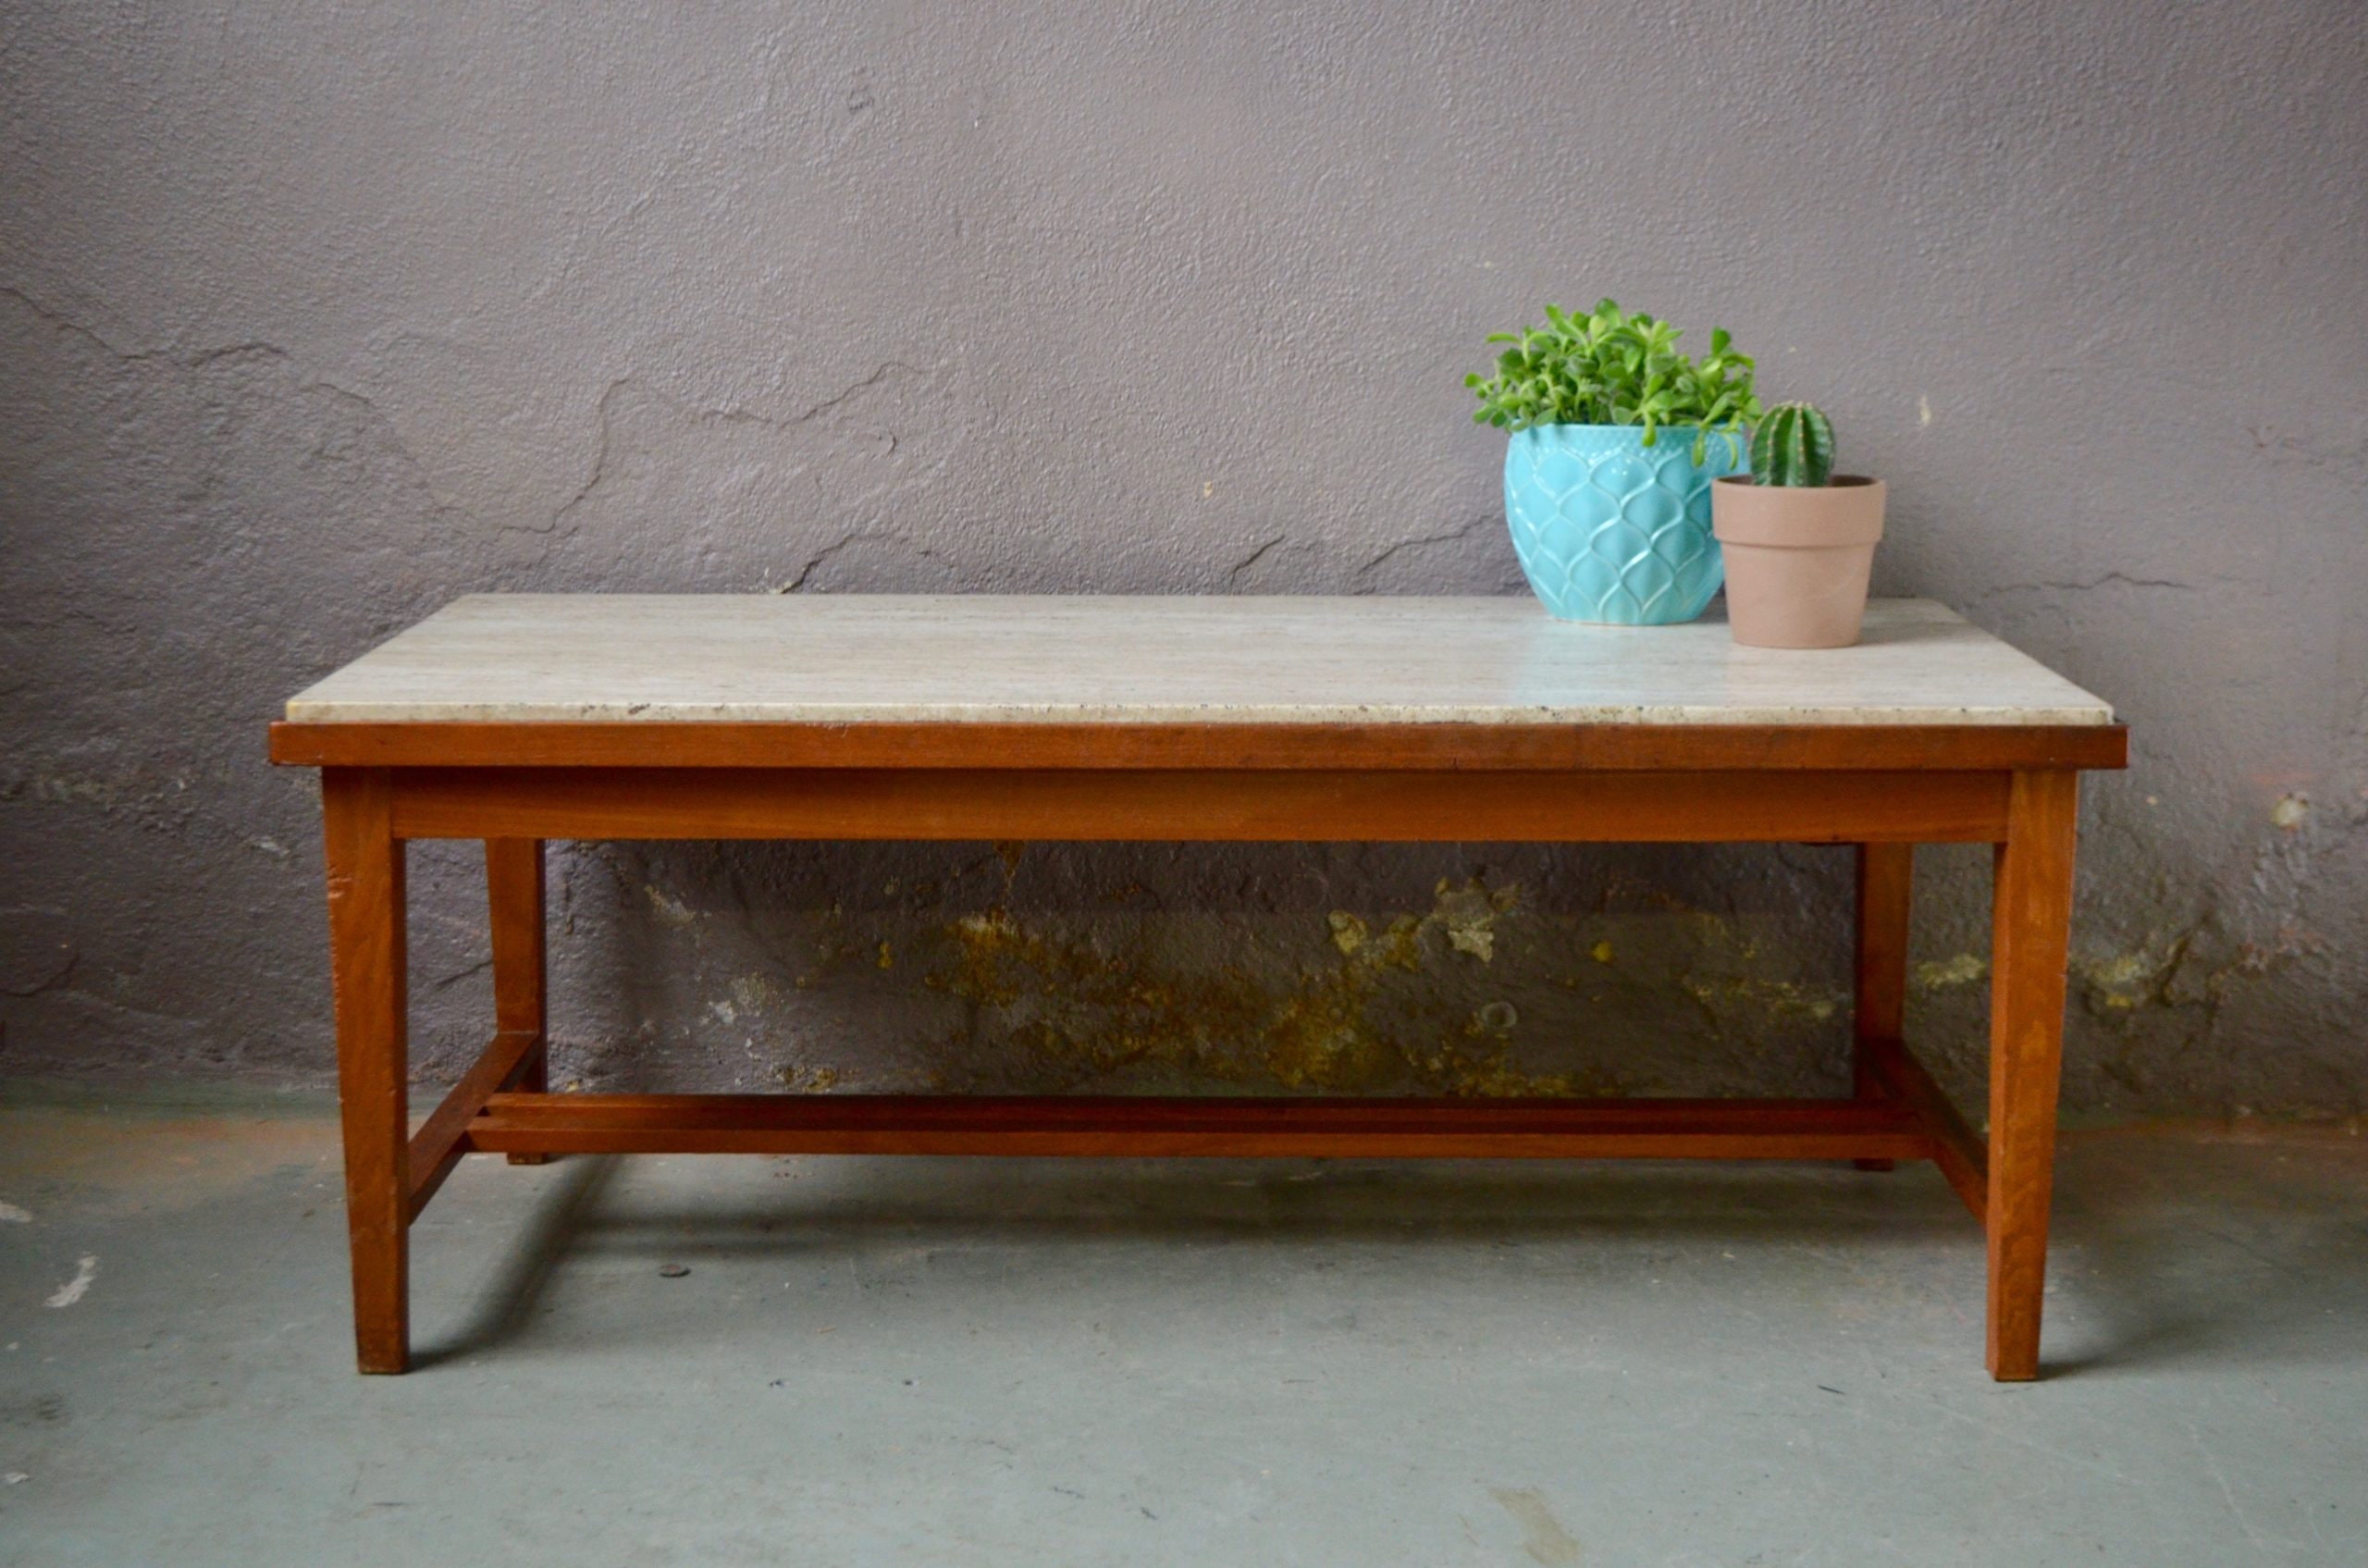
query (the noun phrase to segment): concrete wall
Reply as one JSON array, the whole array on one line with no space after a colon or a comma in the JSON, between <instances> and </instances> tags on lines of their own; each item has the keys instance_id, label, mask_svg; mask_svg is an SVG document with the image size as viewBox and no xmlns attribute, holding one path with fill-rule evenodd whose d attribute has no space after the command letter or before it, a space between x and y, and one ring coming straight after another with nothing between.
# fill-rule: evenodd
<instances>
[{"instance_id":1,"label":"concrete wall","mask_svg":"<svg viewBox=\"0 0 2368 1568\"><path fill-rule=\"evenodd\" d=\"M2359 1111L2368 1094L2368 25L2353 1L1834 7L1810 6L759 4L57 4L0 14L0 1072L213 1074L321 1083L331 1068L313 781L262 764L263 727L285 695L466 589L1522 592L1499 510L1500 437L1466 423L1485 332L1607 294L1758 352L1764 390L1828 406L1849 462L1893 486L1878 591L1934 595L2115 700L2134 727L2136 767L2089 792L2067 1093L2084 1109ZM1842 851L978 846L572 846L554 857L561 1076L586 1083L1735 1089L1832 1085L1844 1047L1845 863ZM415 1056L443 1075L487 1027L480 862L474 852L414 852ZM1921 856L1915 1021L1969 1084L1987 946L1983 855L1944 848Z\"/></svg>"}]
</instances>

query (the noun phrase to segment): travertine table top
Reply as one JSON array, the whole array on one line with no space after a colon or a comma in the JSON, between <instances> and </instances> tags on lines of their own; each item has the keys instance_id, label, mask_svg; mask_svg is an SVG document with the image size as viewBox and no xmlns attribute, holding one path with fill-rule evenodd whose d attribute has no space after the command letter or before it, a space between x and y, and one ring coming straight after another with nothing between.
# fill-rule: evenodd
<instances>
[{"instance_id":1,"label":"travertine table top","mask_svg":"<svg viewBox=\"0 0 2368 1568\"><path fill-rule=\"evenodd\" d=\"M1767 650L1736 647L1722 621L1634 629L1555 621L1533 598L507 595L464 597L290 699L286 716L299 722L570 721L971 722L1607 724L2111 724L2111 707L1934 601L1874 601L1860 646L1831 651Z\"/></svg>"}]
</instances>

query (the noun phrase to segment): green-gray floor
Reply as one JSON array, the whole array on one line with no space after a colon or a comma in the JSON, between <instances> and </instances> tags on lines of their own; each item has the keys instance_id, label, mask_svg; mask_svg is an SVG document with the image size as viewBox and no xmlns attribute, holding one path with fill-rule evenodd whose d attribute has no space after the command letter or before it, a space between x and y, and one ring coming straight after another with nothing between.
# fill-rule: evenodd
<instances>
[{"instance_id":1,"label":"green-gray floor","mask_svg":"<svg viewBox=\"0 0 2368 1568\"><path fill-rule=\"evenodd\" d=\"M1980 1373L1981 1251L1976 1230L1929 1167L1880 1176L1820 1167L701 1159L465 1164L414 1233L415 1373L394 1380L352 1375L333 1128L319 1106L15 1093L0 1118L0 1562L14 1564L2139 1564L2368 1562L2368 1139L2328 1133L2090 1132L2066 1149L2043 1383L2002 1389Z\"/></svg>"}]
</instances>

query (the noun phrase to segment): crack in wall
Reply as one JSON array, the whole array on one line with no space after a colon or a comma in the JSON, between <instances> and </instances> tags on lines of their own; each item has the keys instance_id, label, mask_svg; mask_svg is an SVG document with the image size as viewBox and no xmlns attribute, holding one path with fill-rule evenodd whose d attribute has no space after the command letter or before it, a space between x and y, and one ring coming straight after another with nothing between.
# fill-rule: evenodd
<instances>
[{"instance_id":1,"label":"crack in wall","mask_svg":"<svg viewBox=\"0 0 2368 1568\"><path fill-rule=\"evenodd\" d=\"M1226 576L1229 585L1238 583L1240 576L1285 542L1287 536L1277 535L1255 547L1250 554L1231 565L1227 571Z\"/></svg>"},{"instance_id":2,"label":"crack in wall","mask_svg":"<svg viewBox=\"0 0 2368 1568\"><path fill-rule=\"evenodd\" d=\"M631 392L696 426L740 426L783 433L798 430L839 411L900 376L926 378L928 373L906 362L890 358L846 386L791 414L775 416L742 406L700 407L645 387L642 378L630 375L611 378L596 405L594 454L589 474L578 489L556 509L548 522L502 525L510 531L566 537L570 516L592 500L610 476L622 395ZM889 452L896 450L894 431L882 430Z\"/></svg>"},{"instance_id":3,"label":"crack in wall","mask_svg":"<svg viewBox=\"0 0 2368 1568\"><path fill-rule=\"evenodd\" d=\"M1974 596L1972 602L1980 603L2010 594L2029 592L2085 593L2110 586L2194 592L2201 591L2195 584L2181 580L2140 576L2118 571L2110 571L2086 580L2037 580L1992 586Z\"/></svg>"},{"instance_id":4,"label":"crack in wall","mask_svg":"<svg viewBox=\"0 0 2368 1568\"><path fill-rule=\"evenodd\" d=\"M1366 579L1389 562L1406 552L1437 546L1458 544L1469 539L1477 529L1501 524L1500 518L1484 516L1476 518L1446 533L1421 536L1395 541L1353 568L1353 577Z\"/></svg>"}]
</instances>

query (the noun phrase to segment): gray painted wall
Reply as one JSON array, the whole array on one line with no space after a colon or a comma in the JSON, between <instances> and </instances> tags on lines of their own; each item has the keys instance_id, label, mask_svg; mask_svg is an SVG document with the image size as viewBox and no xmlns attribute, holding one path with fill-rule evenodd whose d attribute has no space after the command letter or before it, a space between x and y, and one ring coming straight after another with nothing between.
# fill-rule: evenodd
<instances>
[{"instance_id":1,"label":"gray painted wall","mask_svg":"<svg viewBox=\"0 0 2368 1568\"><path fill-rule=\"evenodd\" d=\"M1827 405L1848 460L1893 486L1878 591L1935 595L2115 700L2134 727L2136 767L2089 792L2067 1093L2084 1109L2359 1111L2368 1095L2368 27L2357 4L1985 3L1928 7L1446 5L426 5L319 0L308 5L13 5L0 21L0 1070L327 1080L331 1057L313 781L263 765L263 725L289 692L468 589L1522 592L1498 508L1501 437L1466 423L1483 333L1608 293L1758 352L1764 390ZM571 846L554 858L561 1077L601 1084L1782 1088L1833 1083L1844 1044L1845 866L1841 851L954 846ZM487 1027L479 859L444 847L414 852L415 1056L445 1075ZM1986 942L1984 856L1945 848L1920 857L1916 1019L1960 1087L1973 1082Z\"/></svg>"}]
</instances>

